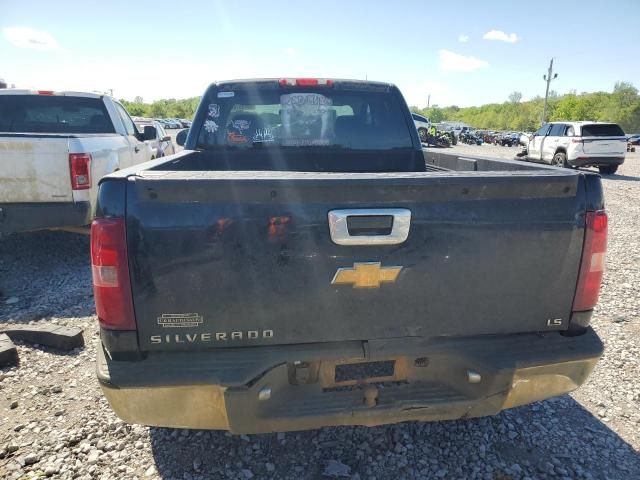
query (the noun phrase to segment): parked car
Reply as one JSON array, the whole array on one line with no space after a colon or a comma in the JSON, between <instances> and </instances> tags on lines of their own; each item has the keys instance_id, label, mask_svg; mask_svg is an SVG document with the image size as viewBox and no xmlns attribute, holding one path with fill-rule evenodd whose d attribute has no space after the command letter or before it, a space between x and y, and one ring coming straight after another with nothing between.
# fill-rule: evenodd
<instances>
[{"instance_id":1,"label":"parked car","mask_svg":"<svg viewBox=\"0 0 640 480\"><path fill-rule=\"evenodd\" d=\"M182 125L180 121L176 119L167 119L165 120L167 123L169 128L173 129L177 129L182 128Z\"/></svg>"},{"instance_id":2,"label":"parked car","mask_svg":"<svg viewBox=\"0 0 640 480\"><path fill-rule=\"evenodd\" d=\"M597 174L423 149L410 112L397 87L385 83L304 78L223 82L211 85L203 95L182 154L108 175L100 184L100 215L92 225L92 271L101 345L97 350L97 378L112 408L124 421L140 424L253 433L317 428L327 425L375 425L405 421L455 419L482 416L568 392L584 383L604 349L589 323L601 282L607 227L601 181Z\"/></svg>"},{"instance_id":3,"label":"parked car","mask_svg":"<svg viewBox=\"0 0 640 480\"><path fill-rule=\"evenodd\" d=\"M485 131L483 137L483 141L484 143L493 144L497 144L497 140L499 136L499 132L491 131Z\"/></svg>"},{"instance_id":4,"label":"parked car","mask_svg":"<svg viewBox=\"0 0 640 480\"><path fill-rule=\"evenodd\" d=\"M626 137L621 127L614 123L582 121L584 122L552 122L544 125L530 137L526 149L526 156L521 158L531 161L543 162L562 167L597 167L602 174L614 174L625 159L627 142Z\"/></svg>"},{"instance_id":5,"label":"parked car","mask_svg":"<svg viewBox=\"0 0 640 480\"><path fill-rule=\"evenodd\" d=\"M156 138L148 141L152 154L152 159L163 157L167 155L171 155L175 153L175 148L171 136L166 133L163 126L157 121L150 119L138 119L135 123L139 131L144 131L145 126L152 126L156 128Z\"/></svg>"},{"instance_id":6,"label":"parked car","mask_svg":"<svg viewBox=\"0 0 640 480\"><path fill-rule=\"evenodd\" d=\"M494 143L498 145L511 147L518 145L520 139L520 135L512 132L503 132L495 137Z\"/></svg>"},{"instance_id":7,"label":"parked car","mask_svg":"<svg viewBox=\"0 0 640 480\"><path fill-rule=\"evenodd\" d=\"M89 93L2 89L0 96L0 233L8 233L51 228L77 229L90 223L94 215L99 181L106 174L144 162L151 158L151 149L144 141L156 137L155 128L149 127L139 132L123 106L111 97Z\"/></svg>"},{"instance_id":8,"label":"parked car","mask_svg":"<svg viewBox=\"0 0 640 480\"><path fill-rule=\"evenodd\" d=\"M460 142L471 145L483 145L483 140L482 133L469 130L460 133Z\"/></svg>"},{"instance_id":9,"label":"parked car","mask_svg":"<svg viewBox=\"0 0 640 480\"><path fill-rule=\"evenodd\" d=\"M441 133L448 137L448 138L450 145L457 145L459 137L456 133L452 125L443 124L441 127Z\"/></svg>"},{"instance_id":10,"label":"parked car","mask_svg":"<svg viewBox=\"0 0 640 480\"><path fill-rule=\"evenodd\" d=\"M418 132L419 138L422 143L427 143L427 138L429 134L429 128L431 127L431 123L428 118L418 114L412 112L411 116Z\"/></svg>"},{"instance_id":11,"label":"parked car","mask_svg":"<svg viewBox=\"0 0 640 480\"><path fill-rule=\"evenodd\" d=\"M456 138L459 139L461 134L466 133L472 128L459 122L445 121L439 124L438 129L444 131L451 131Z\"/></svg>"},{"instance_id":12,"label":"parked car","mask_svg":"<svg viewBox=\"0 0 640 480\"><path fill-rule=\"evenodd\" d=\"M182 128L188 128L191 126L192 122L186 119L178 119L180 123Z\"/></svg>"},{"instance_id":13,"label":"parked car","mask_svg":"<svg viewBox=\"0 0 640 480\"><path fill-rule=\"evenodd\" d=\"M639 146L640 144L640 134L636 134L638 135L631 135L627 137L627 141L630 145Z\"/></svg>"}]
</instances>

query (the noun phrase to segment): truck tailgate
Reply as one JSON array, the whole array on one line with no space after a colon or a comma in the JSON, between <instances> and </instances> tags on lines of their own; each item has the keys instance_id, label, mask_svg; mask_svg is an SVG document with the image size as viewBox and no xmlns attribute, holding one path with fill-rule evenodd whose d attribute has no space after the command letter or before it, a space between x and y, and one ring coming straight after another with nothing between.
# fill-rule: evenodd
<instances>
[{"instance_id":1,"label":"truck tailgate","mask_svg":"<svg viewBox=\"0 0 640 480\"><path fill-rule=\"evenodd\" d=\"M50 202L73 201L69 170L68 141L67 136L53 135L39 135L35 136L19 135L8 135L0 134L0 202L7 203L38 202Z\"/></svg>"},{"instance_id":2,"label":"truck tailgate","mask_svg":"<svg viewBox=\"0 0 640 480\"><path fill-rule=\"evenodd\" d=\"M582 176L556 169L531 172L458 172L398 174L329 174L282 172L142 172L127 182L127 228L130 270L140 347L144 350L198 349L248 345L285 344L411 337L427 337L531 332L566 328L575 291L584 232L585 190ZM409 209L410 223L407 240L391 245L338 245L331 239L328 212L342 209ZM366 225L363 231L385 225Z\"/></svg>"}]
</instances>

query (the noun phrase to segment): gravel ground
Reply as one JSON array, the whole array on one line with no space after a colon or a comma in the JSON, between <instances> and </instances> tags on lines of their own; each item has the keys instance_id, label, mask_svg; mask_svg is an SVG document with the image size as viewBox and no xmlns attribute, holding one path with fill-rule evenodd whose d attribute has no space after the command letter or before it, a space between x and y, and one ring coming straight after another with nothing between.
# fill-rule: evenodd
<instances>
[{"instance_id":1,"label":"gravel ground","mask_svg":"<svg viewBox=\"0 0 640 480\"><path fill-rule=\"evenodd\" d=\"M604 289L593 322L607 349L588 383L573 394L511 410L492 418L430 423L412 423L374 428L354 427L327 428L299 433L235 436L220 432L175 430L122 424L110 410L97 385L94 370L95 351L99 342L92 302L87 237L59 232L46 232L11 236L0 240L0 326L16 322L54 323L85 328L86 348L63 354L38 346L18 345L22 365L0 370L0 478L15 479L47 477L69 479L155 478L176 479L230 478L235 479L264 478L320 479L329 476L355 479L478 478L497 480L528 478L640 479L640 334L640 202L640 154L632 154L618 175L604 179L610 222L610 240ZM456 151L511 158L516 148L459 145Z\"/></svg>"}]
</instances>

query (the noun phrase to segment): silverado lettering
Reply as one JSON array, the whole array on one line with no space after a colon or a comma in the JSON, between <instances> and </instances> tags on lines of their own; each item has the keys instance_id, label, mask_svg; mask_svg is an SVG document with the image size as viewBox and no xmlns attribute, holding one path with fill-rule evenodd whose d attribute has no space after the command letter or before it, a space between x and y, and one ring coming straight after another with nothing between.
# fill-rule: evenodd
<instances>
[{"instance_id":1,"label":"silverado lettering","mask_svg":"<svg viewBox=\"0 0 640 480\"><path fill-rule=\"evenodd\" d=\"M598 174L537 164L448 153L423 147L406 103L396 86L379 82L285 78L214 83L205 91L191 128L177 135L184 152L103 177L92 234L92 269L102 348L98 348L98 381L111 406L124 421L146 425L256 433L309 429L337 425L375 425L408 421L434 421L493 415L510 408L562 394L579 387L592 371L604 347L589 323L601 283L608 223ZM206 128L210 104L214 106L216 128Z\"/></svg>"},{"instance_id":2,"label":"silverado lettering","mask_svg":"<svg viewBox=\"0 0 640 480\"><path fill-rule=\"evenodd\" d=\"M208 333L186 334L176 334L154 335L150 336L150 341L152 344L171 343L190 343L219 341L236 340L256 340L260 338L265 339L269 339L273 338L273 330L251 330L243 332L241 331L227 333L225 332Z\"/></svg>"}]
</instances>

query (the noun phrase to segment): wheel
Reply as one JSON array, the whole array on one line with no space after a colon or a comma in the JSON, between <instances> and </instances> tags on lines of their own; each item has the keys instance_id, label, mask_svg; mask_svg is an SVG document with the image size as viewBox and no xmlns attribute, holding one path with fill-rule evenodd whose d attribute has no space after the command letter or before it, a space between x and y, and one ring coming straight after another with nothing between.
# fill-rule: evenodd
<instances>
[{"instance_id":1,"label":"wheel","mask_svg":"<svg viewBox=\"0 0 640 480\"><path fill-rule=\"evenodd\" d=\"M568 168L568 165L566 155L564 152L557 152L554 156L552 160L552 165L559 167Z\"/></svg>"},{"instance_id":2,"label":"wheel","mask_svg":"<svg viewBox=\"0 0 640 480\"><path fill-rule=\"evenodd\" d=\"M609 165L607 166L602 166L598 167L601 174L607 175L611 175L615 174L618 168L618 165Z\"/></svg>"},{"instance_id":3,"label":"wheel","mask_svg":"<svg viewBox=\"0 0 640 480\"><path fill-rule=\"evenodd\" d=\"M419 137L421 142L423 143L427 143L427 137L428 133L426 129L424 128L419 128L418 131Z\"/></svg>"}]
</instances>

